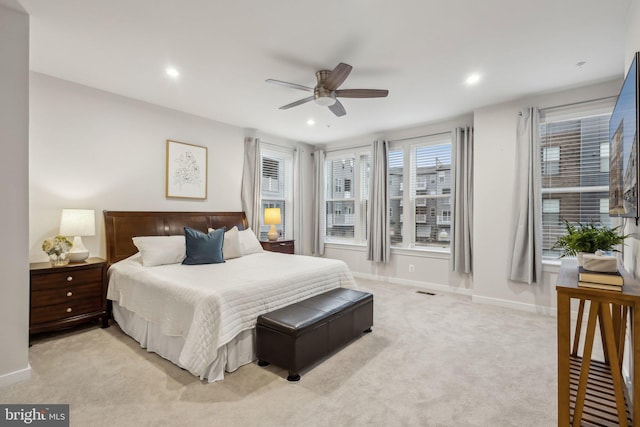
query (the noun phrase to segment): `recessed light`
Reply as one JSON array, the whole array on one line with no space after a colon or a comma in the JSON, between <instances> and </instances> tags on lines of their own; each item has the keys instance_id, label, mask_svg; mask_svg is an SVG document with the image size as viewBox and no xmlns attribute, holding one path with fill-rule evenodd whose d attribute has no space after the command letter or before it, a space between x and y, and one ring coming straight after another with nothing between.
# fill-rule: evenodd
<instances>
[{"instance_id":1,"label":"recessed light","mask_svg":"<svg viewBox=\"0 0 640 427\"><path fill-rule=\"evenodd\" d=\"M311 126L315 124L315 121L312 119L310 119L306 121L307 125Z\"/></svg>"},{"instance_id":2,"label":"recessed light","mask_svg":"<svg viewBox=\"0 0 640 427\"><path fill-rule=\"evenodd\" d=\"M166 74L171 77L174 78L180 77L179 76L180 74L178 70L172 67L170 67L166 69Z\"/></svg>"},{"instance_id":3,"label":"recessed light","mask_svg":"<svg viewBox=\"0 0 640 427\"><path fill-rule=\"evenodd\" d=\"M466 84L468 85L472 85L476 84L480 81L481 77L480 74L474 73L470 75L469 75L465 81Z\"/></svg>"}]
</instances>

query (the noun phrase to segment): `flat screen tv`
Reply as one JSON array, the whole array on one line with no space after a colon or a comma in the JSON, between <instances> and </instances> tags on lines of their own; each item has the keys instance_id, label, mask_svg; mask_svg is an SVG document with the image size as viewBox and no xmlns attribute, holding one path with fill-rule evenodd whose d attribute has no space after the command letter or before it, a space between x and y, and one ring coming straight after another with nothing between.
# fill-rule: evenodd
<instances>
[{"instance_id":1,"label":"flat screen tv","mask_svg":"<svg viewBox=\"0 0 640 427\"><path fill-rule=\"evenodd\" d=\"M638 202L638 126L640 122L639 115L639 84L638 65L640 52L635 54L617 99L610 121L609 128L610 173L609 216L638 218L639 207Z\"/></svg>"}]
</instances>

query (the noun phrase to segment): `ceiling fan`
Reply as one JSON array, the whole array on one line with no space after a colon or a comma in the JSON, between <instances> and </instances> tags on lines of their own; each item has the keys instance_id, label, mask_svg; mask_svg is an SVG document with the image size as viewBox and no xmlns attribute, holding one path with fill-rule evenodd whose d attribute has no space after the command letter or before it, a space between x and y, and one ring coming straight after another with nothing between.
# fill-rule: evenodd
<instances>
[{"instance_id":1,"label":"ceiling fan","mask_svg":"<svg viewBox=\"0 0 640 427\"><path fill-rule=\"evenodd\" d=\"M346 114L344 107L337 98L339 97L348 98L367 98L386 97L388 94L388 90L369 89L337 89L346 79L352 70L352 66L344 63L340 63L332 70L321 70L316 72L317 84L314 88L273 79L267 79L266 82L277 84L309 92L313 92L313 95L283 106L279 109L284 110L312 101L322 106L327 106L336 116L340 117Z\"/></svg>"}]
</instances>

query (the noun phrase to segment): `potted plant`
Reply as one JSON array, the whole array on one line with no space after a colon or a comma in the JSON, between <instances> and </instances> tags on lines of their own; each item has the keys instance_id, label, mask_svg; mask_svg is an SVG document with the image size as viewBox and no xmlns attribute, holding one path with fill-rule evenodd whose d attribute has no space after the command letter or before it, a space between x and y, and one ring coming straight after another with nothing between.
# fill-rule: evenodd
<instances>
[{"instance_id":1,"label":"potted plant","mask_svg":"<svg viewBox=\"0 0 640 427\"><path fill-rule=\"evenodd\" d=\"M560 257L569 256L578 256L578 265L581 265L581 253L594 253L597 251L609 251L618 252L616 246L622 244L629 235L622 235L618 233L619 226L612 228L591 223L583 223L572 224L565 220L564 221L567 233L559 238L555 243L551 249L562 249L563 253Z\"/></svg>"}]
</instances>

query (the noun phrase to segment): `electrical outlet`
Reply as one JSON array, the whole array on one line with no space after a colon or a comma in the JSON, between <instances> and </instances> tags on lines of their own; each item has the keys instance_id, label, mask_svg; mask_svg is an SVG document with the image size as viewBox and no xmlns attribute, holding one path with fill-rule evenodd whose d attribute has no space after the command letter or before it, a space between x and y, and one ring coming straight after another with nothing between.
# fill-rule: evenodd
<instances>
[{"instance_id":1,"label":"electrical outlet","mask_svg":"<svg viewBox=\"0 0 640 427\"><path fill-rule=\"evenodd\" d=\"M410 264L409 267L409 272L411 273L415 272L415 266L412 264Z\"/></svg>"}]
</instances>

